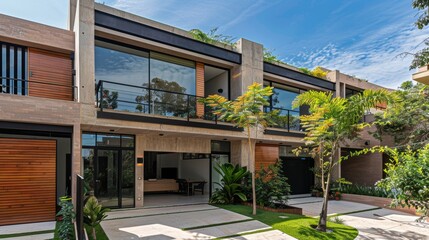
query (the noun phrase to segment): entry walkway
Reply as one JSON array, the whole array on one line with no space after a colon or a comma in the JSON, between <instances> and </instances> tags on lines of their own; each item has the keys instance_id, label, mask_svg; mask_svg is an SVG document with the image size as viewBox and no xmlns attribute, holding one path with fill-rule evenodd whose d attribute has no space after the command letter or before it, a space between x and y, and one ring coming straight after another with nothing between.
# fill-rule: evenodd
<instances>
[{"instance_id":1,"label":"entry walkway","mask_svg":"<svg viewBox=\"0 0 429 240\"><path fill-rule=\"evenodd\" d=\"M197 205L176 206L157 208L145 208L141 209L125 210L110 212L108 218L102 222L102 226L109 239L143 239L148 240L152 239L156 240L187 239L210 239L222 237L226 237L232 239L243 240L247 239L251 240L262 239L272 240L283 239L295 239L279 231L274 230L269 226L245 216L222 209L206 204L195 204Z\"/></svg>"},{"instance_id":2,"label":"entry walkway","mask_svg":"<svg viewBox=\"0 0 429 240\"><path fill-rule=\"evenodd\" d=\"M357 239L373 240L384 239L388 240L392 239L399 240L429 240L429 223L418 223L414 221L419 217L389 209L382 209L375 206L345 201L337 201L333 200L329 201L328 210L328 215L333 215L340 214L339 218L343 220L344 224L355 227L359 232ZM318 217L322 206L323 198L308 197L303 198L295 198L289 200L289 204L294 206L303 208L304 215Z\"/></svg>"},{"instance_id":3,"label":"entry walkway","mask_svg":"<svg viewBox=\"0 0 429 240\"><path fill-rule=\"evenodd\" d=\"M16 225L0 226L0 239L5 240L39 240L52 239L54 236L55 222L43 222L39 223L19 224ZM21 235L19 236L12 236L14 235ZM11 237L5 237L9 235Z\"/></svg>"}]
</instances>

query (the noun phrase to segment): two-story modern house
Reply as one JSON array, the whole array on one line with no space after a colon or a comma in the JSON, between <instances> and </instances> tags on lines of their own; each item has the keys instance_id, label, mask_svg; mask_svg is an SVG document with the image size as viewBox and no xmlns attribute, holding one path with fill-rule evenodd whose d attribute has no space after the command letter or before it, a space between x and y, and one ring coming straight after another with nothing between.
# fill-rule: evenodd
<instances>
[{"instance_id":1,"label":"two-story modern house","mask_svg":"<svg viewBox=\"0 0 429 240\"><path fill-rule=\"evenodd\" d=\"M299 116L309 111L304 107L294 110L290 104L297 95L309 89L334 92L339 96L346 97L368 88L380 88L375 85L348 77L336 71L329 72L326 80L307 75L292 66L263 62L263 45L244 39L238 40L235 47L207 44L193 39L186 31L87 0L71 0L68 30L58 29L0 14L0 77L0 192L0 225L54 220L57 198L64 195L76 196L76 173L84 176L87 185L104 206L112 208L129 208L207 202L220 177L214 169L218 164L228 162L257 169L274 162L279 158L284 160L284 169L294 194L308 193L314 184L314 175L309 169L314 167L314 160L308 156L295 156L290 152L293 148L302 144L303 133L300 129ZM279 110L282 116L277 125L253 136L256 151L248 162L247 136L243 130L218 120L198 99L218 93L232 100L242 94L254 82L275 88L266 111ZM344 177L363 184L371 184L382 177L382 160L380 156L371 155L362 160L355 160L338 167L336 177ZM377 142L364 135L362 142L344 146L345 151ZM367 174L371 177L361 180Z\"/></svg>"}]
</instances>

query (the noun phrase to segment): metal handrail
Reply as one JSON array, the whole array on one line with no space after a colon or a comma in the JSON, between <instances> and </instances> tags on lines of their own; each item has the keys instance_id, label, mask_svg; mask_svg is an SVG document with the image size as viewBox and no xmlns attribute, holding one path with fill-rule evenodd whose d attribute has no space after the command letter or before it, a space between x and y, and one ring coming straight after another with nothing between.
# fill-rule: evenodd
<instances>
[{"instance_id":1,"label":"metal handrail","mask_svg":"<svg viewBox=\"0 0 429 240\"><path fill-rule=\"evenodd\" d=\"M174 103L156 101L156 97L153 97L153 92L159 92L173 94L183 96L187 98L183 100L187 103L179 106L177 110L187 115L186 117L189 122L191 117L191 113L195 113L196 107L198 103L197 99L204 98L196 95L195 95L164 90L147 87L123 83L118 83L110 81L103 80L99 80L95 87L96 91L97 108L98 106L102 112L104 107L102 103L104 99L103 93L105 88L111 91L119 91L123 92L134 93L132 91L111 89L111 87L107 88L103 85L108 84L117 85L132 88L145 89L147 92L148 99L144 102L138 102L121 99L116 99L116 103L126 103L145 106L144 107L146 113L146 106L149 114L153 111L152 108L153 104L161 104L165 106L175 106ZM207 119L206 105L204 103L205 114L204 112L203 118ZM191 102L195 104L195 106L191 106ZM135 92L137 97L139 93ZM217 119L215 119L215 123L217 124ZM194 98L196 100L190 100Z\"/></svg>"}]
</instances>

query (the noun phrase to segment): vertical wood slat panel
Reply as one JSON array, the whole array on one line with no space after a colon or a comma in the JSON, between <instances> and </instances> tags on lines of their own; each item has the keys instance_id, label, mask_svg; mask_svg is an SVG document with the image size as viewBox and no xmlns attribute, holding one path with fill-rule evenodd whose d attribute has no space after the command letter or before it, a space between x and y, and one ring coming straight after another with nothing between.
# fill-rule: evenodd
<instances>
[{"instance_id":1,"label":"vertical wood slat panel","mask_svg":"<svg viewBox=\"0 0 429 240\"><path fill-rule=\"evenodd\" d=\"M204 86L205 82L204 81L204 64L202 63L197 62L196 65L196 96L202 97L206 96L204 94ZM204 113L204 104L200 103L197 103L196 108L196 114L199 118L203 117Z\"/></svg>"},{"instance_id":2,"label":"vertical wood slat panel","mask_svg":"<svg viewBox=\"0 0 429 240\"><path fill-rule=\"evenodd\" d=\"M47 221L51 221L55 219L56 203L56 140L38 140L26 139L0 138L0 225L16 224Z\"/></svg>"},{"instance_id":3,"label":"vertical wood slat panel","mask_svg":"<svg viewBox=\"0 0 429 240\"><path fill-rule=\"evenodd\" d=\"M279 157L279 147L278 145L264 144L256 144L255 151L255 170L256 172L260 170L262 165L265 169L268 165L275 164L277 160Z\"/></svg>"},{"instance_id":4,"label":"vertical wood slat panel","mask_svg":"<svg viewBox=\"0 0 429 240\"><path fill-rule=\"evenodd\" d=\"M69 55L65 54L52 52L33 48L29 48L28 53L29 70L30 74L29 79L29 95L31 96L63 100L73 100L72 68L72 61Z\"/></svg>"}]
</instances>

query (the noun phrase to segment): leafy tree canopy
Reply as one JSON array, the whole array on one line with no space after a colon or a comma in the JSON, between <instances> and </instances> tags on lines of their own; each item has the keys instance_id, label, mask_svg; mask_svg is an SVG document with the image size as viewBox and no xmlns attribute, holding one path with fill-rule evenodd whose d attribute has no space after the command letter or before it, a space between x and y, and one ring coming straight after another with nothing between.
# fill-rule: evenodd
<instances>
[{"instance_id":1,"label":"leafy tree canopy","mask_svg":"<svg viewBox=\"0 0 429 240\"><path fill-rule=\"evenodd\" d=\"M376 121L377 131L373 133L376 138L381 139L384 134L394 137L395 145L403 149L405 145L410 145L413 149L417 149L429 143L429 86L420 83L414 84L410 81L406 81L393 94L396 100L395 102L390 104L384 113L376 115Z\"/></svg>"},{"instance_id":2,"label":"leafy tree canopy","mask_svg":"<svg viewBox=\"0 0 429 240\"><path fill-rule=\"evenodd\" d=\"M413 8L418 10L418 18L414 25L416 25L418 29L422 29L428 25L429 23L429 1L427 0L415 0L411 3ZM429 62L429 39L425 39L423 43L425 46L423 49L415 53L405 53L401 55L414 55L414 58L410 66L410 69L414 69L423 66L427 65Z\"/></svg>"}]
</instances>

